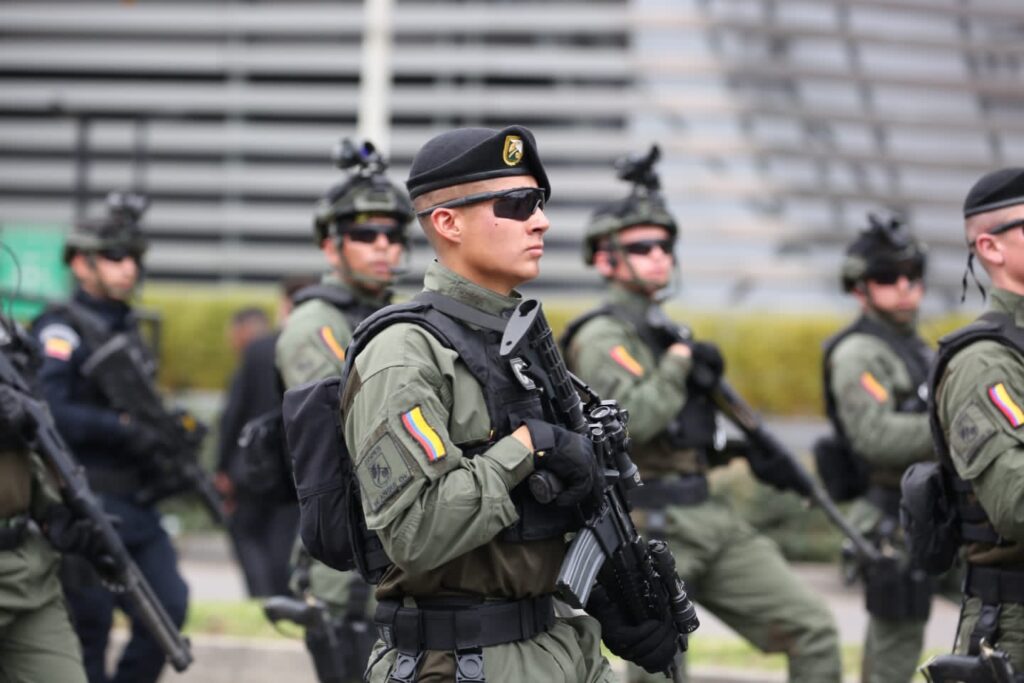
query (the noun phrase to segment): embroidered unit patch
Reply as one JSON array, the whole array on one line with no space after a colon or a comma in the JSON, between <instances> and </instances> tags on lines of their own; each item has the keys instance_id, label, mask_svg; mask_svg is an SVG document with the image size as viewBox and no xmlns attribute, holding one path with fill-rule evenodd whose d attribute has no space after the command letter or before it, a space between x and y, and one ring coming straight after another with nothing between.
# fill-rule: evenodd
<instances>
[{"instance_id":1,"label":"embroidered unit patch","mask_svg":"<svg viewBox=\"0 0 1024 683\"><path fill-rule=\"evenodd\" d=\"M63 324L57 323L46 326L39 334L39 338L43 345L43 351L46 356L63 361L69 360L74 351L80 344L80 337L72 328Z\"/></svg>"},{"instance_id":2,"label":"embroidered unit patch","mask_svg":"<svg viewBox=\"0 0 1024 683\"><path fill-rule=\"evenodd\" d=\"M1013 399L1003 383L998 383L988 389L988 395L993 404L997 407L1014 429L1024 426L1024 411Z\"/></svg>"},{"instance_id":3,"label":"embroidered unit patch","mask_svg":"<svg viewBox=\"0 0 1024 683\"><path fill-rule=\"evenodd\" d=\"M447 453L442 439L426 420L419 405L411 410L402 414L401 419L406 430L419 444L426 455L429 462L436 462L444 458Z\"/></svg>"},{"instance_id":4,"label":"embroidered unit patch","mask_svg":"<svg viewBox=\"0 0 1024 683\"><path fill-rule=\"evenodd\" d=\"M889 396L888 392L874 376L869 372L863 372L860 378L860 386L877 401L881 403L885 402Z\"/></svg>"},{"instance_id":5,"label":"embroidered unit patch","mask_svg":"<svg viewBox=\"0 0 1024 683\"><path fill-rule=\"evenodd\" d=\"M613 348L610 353L613 360L633 375L638 377L643 375L644 371L641 365L628 351L622 344Z\"/></svg>"}]
</instances>

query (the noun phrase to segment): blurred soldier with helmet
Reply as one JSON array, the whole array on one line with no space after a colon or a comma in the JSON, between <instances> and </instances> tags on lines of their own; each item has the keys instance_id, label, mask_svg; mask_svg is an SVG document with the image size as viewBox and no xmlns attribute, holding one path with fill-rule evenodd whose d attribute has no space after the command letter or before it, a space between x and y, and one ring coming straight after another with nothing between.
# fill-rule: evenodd
<instances>
[{"instance_id":1,"label":"blurred soldier with helmet","mask_svg":"<svg viewBox=\"0 0 1024 683\"><path fill-rule=\"evenodd\" d=\"M608 285L606 303L570 323L562 340L568 367L603 397L615 400L628 411L632 454L645 482L630 498L643 535L666 540L675 558L678 572L697 601L765 652L785 652L789 658L789 680L810 683L839 682L841 675L837 634L833 620L823 602L798 581L773 543L758 534L725 502L709 495L707 472L739 454L747 457L756 476L780 488L798 488L784 470L759 467L770 460L755 457L752 443L727 441L716 425L717 410L709 395L722 377L725 364L715 344L693 340L688 331L669 321L659 303L674 277L678 225L661 198L659 178L653 167L660 153L655 145L645 157L631 157L618 163L619 177L633 185L629 196L596 209L586 230L583 248L586 263L596 268ZM634 669L631 680L643 675Z\"/></svg>"},{"instance_id":2,"label":"blurred soldier with helmet","mask_svg":"<svg viewBox=\"0 0 1024 683\"><path fill-rule=\"evenodd\" d=\"M67 238L64 257L78 285L70 301L49 308L33 324L32 331L42 348L44 359L37 378L62 436L85 469L92 489L97 492L107 513L120 519L118 531L132 557L177 627L184 623L189 589L178 572L176 552L162 526L155 504L141 502L136 494L147 485L147 468L152 465L152 453L162 445L161 433L113 407L111 399L85 367L93 353L116 335L127 337L131 354L140 361L150 379L155 374L156 361L143 341L130 303L142 272L142 259L148 245L138 223L148 203L144 196L126 193L110 193L107 216L77 224ZM73 578L65 571L65 589L76 629L82 644L85 667L91 683L144 683L156 681L165 663L165 654L146 628L136 625L111 678L106 674L106 652L115 603L134 621L133 606L97 582Z\"/></svg>"},{"instance_id":3,"label":"blurred soldier with helmet","mask_svg":"<svg viewBox=\"0 0 1024 683\"><path fill-rule=\"evenodd\" d=\"M885 560L858 568L865 581L866 607L870 616L863 653L861 678L864 683L908 683L913 678L923 645L924 628L929 615L934 583L906 554L904 538L899 528L900 478L910 464L931 459L933 454L926 410L928 374L934 354L917 332L918 311L924 292L926 249L912 236L900 216L868 214L868 225L848 247L841 269L842 288L857 299L861 313L854 322L825 342L823 376L826 412L835 432L814 445L819 474L836 501L855 500L850 511L851 521L877 545Z\"/></svg>"},{"instance_id":4,"label":"blurred soldier with helmet","mask_svg":"<svg viewBox=\"0 0 1024 683\"><path fill-rule=\"evenodd\" d=\"M276 364L284 389L341 374L346 349L359 322L391 301L391 286L407 251L406 227L413 217L413 208L405 192L387 178L385 161L369 141L357 146L345 138L335 153L336 164L350 173L344 181L330 188L316 206L313 234L330 268L319 284L302 289L293 296L294 307L276 343ZM375 606L371 588L355 573L339 572L311 559L299 546L294 561L293 588L298 594L309 595L326 604L339 631L335 634L307 628L307 643L322 683L339 683L360 680L375 636L369 625Z\"/></svg>"}]
</instances>

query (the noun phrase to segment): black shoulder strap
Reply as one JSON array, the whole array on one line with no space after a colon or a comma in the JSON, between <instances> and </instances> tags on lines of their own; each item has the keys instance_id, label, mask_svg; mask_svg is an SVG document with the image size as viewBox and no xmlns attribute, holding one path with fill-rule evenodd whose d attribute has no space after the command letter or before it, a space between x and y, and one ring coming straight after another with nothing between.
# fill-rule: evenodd
<instances>
[{"instance_id":1,"label":"black shoulder strap","mask_svg":"<svg viewBox=\"0 0 1024 683\"><path fill-rule=\"evenodd\" d=\"M469 323L478 327L504 333L508 320L502 317L488 314L440 293L431 291L422 291L413 297L414 301L422 302L451 317Z\"/></svg>"},{"instance_id":2,"label":"black shoulder strap","mask_svg":"<svg viewBox=\"0 0 1024 683\"><path fill-rule=\"evenodd\" d=\"M293 304L297 306L304 302L316 299L325 301L329 303L343 311L355 305L356 301L352 293L342 287L322 284L315 284L300 289L292 298Z\"/></svg>"},{"instance_id":3,"label":"black shoulder strap","mask_svg":"<svg viewBox=\"0 0 1024 683\"><path fill-rule=\"evenodd\" d=\"M936 391L948 364L956 354L968 346L978 341L987 340L995 341L1015 350L1024 357L1024 329L1018 327L1009 315L996 311L987 311L972 323L943 337L939 342L938 354L929 379L929 419L933 438L940 460L945 464L952 465L949 449L938 418L938 408L936 398Z\"/></svg>"},{"instance_id":4,"label":"black shoulder strap","mask_svg":"<svg viewBox=\"0 0 1024 683\"><path fill-rule=\"evenodd\" d=\"M568 323L558 341L559 347L563 355L567 356L570 344L575 336L583 326L595 318L607 315L611 315L613 311L610 304L604 304L579 316Z\"/></svg>"},{"instance_id":5,"label":"black shoulder strap","mask_svg":"<svg viewBox=\"0 0 1024 683\"><path fill-rule=\"evenodd\" d=\"M73 300L50 305L46 311L65 315L70 318L72 325L82 337L88 347L93 350L98 349L112 337L112 331L107 323L98 315L90 310L85 306Z\"/></svg>"}]
</instances>

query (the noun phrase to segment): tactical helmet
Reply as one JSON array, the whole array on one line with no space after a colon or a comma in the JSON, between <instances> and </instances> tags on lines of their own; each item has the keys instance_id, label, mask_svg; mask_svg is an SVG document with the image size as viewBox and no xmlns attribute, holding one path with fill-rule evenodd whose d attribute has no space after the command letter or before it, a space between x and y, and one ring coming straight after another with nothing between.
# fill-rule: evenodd
<instances>
[{"instance_id":1,"label":"tactical helmet","mask_svg":"<svg viewBox=\"0 0 1024 683\"><path fill-rule=\"evenodd\" d=\"M345 170L355 167L344 181L331 187L317 203L314 216L314 233L318 245L329 235L338 236L338 223L353 220L361 214L384 214L394 218L403 232L414 215L413 206L405 192L385 176L387 164L371 143L367 141L358 147L347 137L338 146L332 156L338 168Z\"/></svg>"},{"instance_id":2,"label":"tactical helmet","mask_svg":"<svg viewBox=\"0 0 1024 683\"><path fill-rule=\"evenodd\" d=\"M123 249L140 258L148 248L148 244L138 223L148 206L148 198L140 194L125 192L112 192L107 195L106 202L108 215L102 218L83 221L75 225L66 238L63 253L64 262L69 264L75 253L81 252L93 253L105 250Z\"/></svg>"},{"instance_id":3,"label":"tactical helmet","mask_svg":"<svg viewBox=\"0 0 1024 683\"><path fill-rule=\"evenodd\" d=\"M595 255L602 240L626 228L638 225L656 225L666 228L674 240L678 231L677 223L666 207L660 193L660 179L652 167L660 156L660 149L654 144L644 157L632 155L616 162L619 178L634 183L631 193L623 199L603 205L594 211L585 231L583 250L584 261L588 265L593 265Z\"/></svg>"},{"instance_id":4,"label":"tactical helmet","mask_svg":"<svg viewBox=\"0 0 1024 683\"><path fill-rule=\"evenodd\" d=\"M907 228L902 217L895 213L883 216L872 213L868 215L869 224L848 247L841 268L841 283L845 292L851 292L858 283L871 278L873 274L898 267L910 265L919 268L923 276L927 260L926 248L914 238Z\"/></svg>"}]
</instances>

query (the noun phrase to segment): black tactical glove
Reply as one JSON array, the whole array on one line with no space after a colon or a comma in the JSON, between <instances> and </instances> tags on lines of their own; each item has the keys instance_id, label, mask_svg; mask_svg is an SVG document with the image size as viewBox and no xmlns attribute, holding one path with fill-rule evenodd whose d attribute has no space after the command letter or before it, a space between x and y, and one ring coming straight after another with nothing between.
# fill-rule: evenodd
<instances>
[{"instance_id":1,"label":"black tactical glove","mask_svg":"<svg viewBox=\"0 0 1024 683\"><path fill-rule=\"evenodd\" d=\"M694 341L689 343L691 351L692 363L689 378L690 383L703 392L708 392L716 386L724 373L725 365L724 359L716 345L706 342Z\"/></svg>"},{"instance_id":2,"label":"black tactical glove","mask_svg":"<svg viewBox=\"0 0 1024 683\"><path fill-rule=\"evenodd\" d=\"M785 455L759 449L752 444L746 443L744 454L754 475L761 481L782 491L792 491L804 497L811 497L813 493L809 488L807 482L801 477L792 463Z\"/></svg>"},{"instance_id":3,"label":"black tactical glove","mask_svg":"<svg viewBox=\"0 0 1024 683\"><path fill-rule=\"evenodd\" d=\"M103 579L113 576L116 563L110 553L98 526L90 519L77 517L68 507L62 504L54 504L47 508L41 524L46 536L54 548L62 553L80 555L89 560ZM120 521L115 518L114 522Z\"/></svg>"},{"instance_id":4,"label":"black tactical glove","mask_svg":"<svg viewBox=\"0 0 1024 683\"><path fill-rule=\"evenodd\" d=\"M534 465L536 470L547 470L556 476L564 488L555 499L557 505L567 507L599 500L603 491L604 475L595 455L591 441L583 435L537 419L527 419L525 424L529 430L534 450Z\"/></svg>"},{"instance_id":5,"label":"black tactical glove","mask_svg":"<svg viewBox=\"0 0 1024 683\"><path fill-rule=\"evenodd\" d=\"M126 447L130 455L141 458L147 458L163 446L163 438L158 431L131 418L126 425Z\"/></svg>"},{"instance_id":6,"label":"black tactical glove","mask_svg":"<svg viewBox=\"0 0 1024 683\"><path fill-rule=\"evenodd\" d=\"M648 619L637 625L632 625L623 613L622 608L612 601L604 587L597 584L593 589L586 607L588 613L599 621L602 628L601 638L612 653L640 666L650 673L664 672L671 665L678 650L679 635L674 626L668 610L662 620Z\"/></svg>"},{"instance_id":7,"label":"black tactical glove","mask_svg":"<svg viewBox=\"0 0 1024 683\"><path fill-rule=\"evenodd\" d=\"M5 385L0 385L0 444L11 447L21 447L25 445L25 440L30 427L31 421L24 407L22 396L12 387Z\"/></svg>"}]
</instances>

